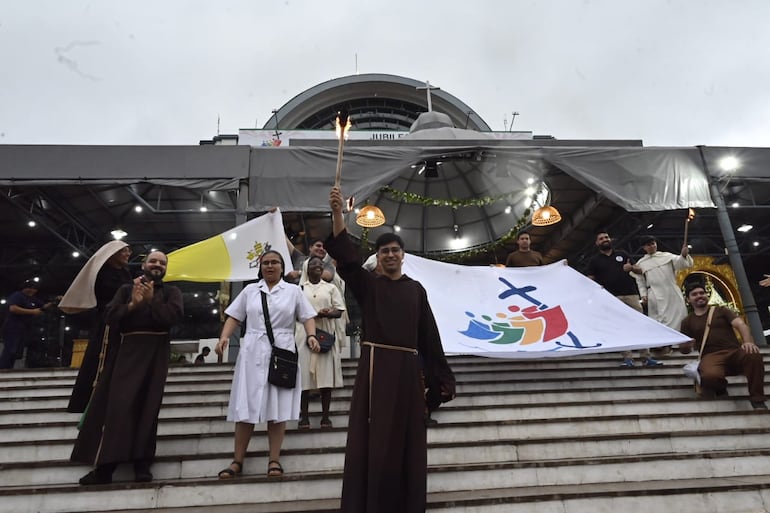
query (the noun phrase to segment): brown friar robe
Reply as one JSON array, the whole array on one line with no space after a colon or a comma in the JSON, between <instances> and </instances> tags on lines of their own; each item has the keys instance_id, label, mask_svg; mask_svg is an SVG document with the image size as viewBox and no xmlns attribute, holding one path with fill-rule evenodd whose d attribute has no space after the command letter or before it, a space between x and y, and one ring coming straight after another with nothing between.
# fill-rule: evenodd
<instances>
[{"instance_id":1,"label":"brown friar robe","mask_svg":"<svg viewBox=\"0 0 770 513\"><path fill-rule=\"evenodd\" d=\"M450 397L454 395L455 379L444 355L437 327L423 287L416 281L404 275L398 281L376 275L362 268L356 245L349 238L344 230L339 236L327 240L324 247L337 262L339 272L361 307L363 316L362 341L413 349L419 353L363 345L350 406L341 507L342 513L424 512L426 507L427 447L425 422L425 392L421 379L421 371L425 371L425 381L443 388Z\"/></svg>"},{"instance_id":2,"label":"brown friar robe","mask_svg":"<svg viewBox=\"0 0 770 513\"><path fill-rule=\"evenodd\" d=\"M110 331L109 342L115 350L109 352L101 377L95 389L71 456L72 461L97 465L135 461L152 462L155 452L158 416L168 369L170 350L169 330L183 318L182 294L177 287L166 285L156 286L151 304L142 304L131 312L126 309L131 297L132 285L123 285L106 308L105 315Z\"/></svg>"},{"instance_id":3,"label":"brown friar robe","mask_svg":"<svg viewBox=\"0 0 770 513\"><path fill-rule=\"evenodd\" d=\"M105 263L97 273L93 287L97 307L84 316L90 314L89 337L85 352L73 389L67 409L70 412L82 413L91 397L101 354L113 348L104 342L104 335L106 324L104 316L105 309L121 286L132 283L132 277L130 271L125 268L116 268Z\"/></svg>"}]
</instances>

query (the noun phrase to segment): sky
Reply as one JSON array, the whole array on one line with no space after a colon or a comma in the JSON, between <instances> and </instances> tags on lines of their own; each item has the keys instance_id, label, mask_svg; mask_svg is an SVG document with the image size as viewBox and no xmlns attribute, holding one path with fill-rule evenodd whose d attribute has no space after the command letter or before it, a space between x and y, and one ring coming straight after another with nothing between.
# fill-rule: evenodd
<instances>
[{"instance_id":1,"label":"sky","mask_svg":"<svg viewBox=\"0 0 770 513\"><path fill-rule=\"evenodd\" d=\"M427 81L467 103L495 130L504 130L516 111L513 129L552 135L560 139L641 139L646 146L770 146L770 0L476 0L422 0L354 1L314 0L132 1L30 0L19 2L4 1L0 22L0 144L192 145L216 135L218 118L222 135L265 125L272 112L303 91L327 80L359 73L387 73Z\"/></svg>"}]
</instances>

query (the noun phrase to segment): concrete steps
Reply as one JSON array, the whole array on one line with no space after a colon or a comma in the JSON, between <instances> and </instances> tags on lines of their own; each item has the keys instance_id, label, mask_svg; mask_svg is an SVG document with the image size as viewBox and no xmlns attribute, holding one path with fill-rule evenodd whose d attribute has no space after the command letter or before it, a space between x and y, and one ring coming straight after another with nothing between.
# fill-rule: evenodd
<instances>
[{"instance_id":1,"label":"concrete steps","mask_svg":"<svg viewBox=\"0 0 770 513\"><path fill-rule=\"evenodd\" d=\"M569 360L509 361L454 356L449 360L458 380L458 397L433 415L441 423L429 429L429 511L455 512L549 512L644 511L770 511L770 414L750 409L743 378L731 378L729 399L705 402L694 400L693 388L679 369L690 358L668 357L665 367L618 369L618 355L593 355ZM346 387L333 391L333 429L301 431L289 423L282 459L287 475L278 479L266 478L267 442L263 426L257 426L242 477L228 483L214 477L232 458L232 424L224 422L232 368L228 365L172 367L160 416L158 451L152 484L133 484L131 469L120 467L111 486L81 487L75 483L89 468L68 462L79 416L64 411L76 372L68 369L13 371L0 376L0 430L0 512L149 511L212 511L221 513L243 511L334 511L339 505L348 405L355 362L345 362ZM315 401L310 411L321 409ZM310 420L317 427L317 413Z\"/></svg>"}]
</instances>

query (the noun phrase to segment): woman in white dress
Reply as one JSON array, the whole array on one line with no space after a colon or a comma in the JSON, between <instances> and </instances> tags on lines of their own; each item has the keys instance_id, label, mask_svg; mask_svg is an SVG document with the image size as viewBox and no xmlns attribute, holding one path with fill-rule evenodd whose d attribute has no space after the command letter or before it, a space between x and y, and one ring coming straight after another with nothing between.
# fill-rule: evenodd
<instances>
[{"instance_id":1,"label":"woman in white dress","mask_svg":"<svg viewBox=\"0 0 770 513\"><path fill-rule=\"evenodd\" d=\"M285 267L282 256L276 251L266 251L260 259L259 281L244 288L225 312L228 316L216 347L216 354L223 354L235 329L246 320L246 333L242 340L235 367L228 409L227 421L235 422L234 458L231 464L219 473L219 479L230 479L241 474L249 441L254 429L254 424L267 422L269 450L268 477L277 477L283 475L283 469L280 463L280 452L285 432L285 421L299 418L299 404L301 393L300 371L297 375L297 382L293 389L280 388L268 383L267 378L271 347L266 331L261 296L263 291L266 295L275 346L295 352L294 328L297 321L302 322L308 335L306 342L311 351L320 351L320 346L315 336L315 310L305 298L298 286L282 281Z\"/></svg>"},{"instance_id":2,"label":"woman in white dress","mask_svg":"<svg viewBox=\"0 0 770 513\"><path fill-rule=\"evenodd\" d=\"M329 415L332 388L338 388L343 386L339 345L340 340L336 340L331 349L324 353L316 353L306 342L306 331L298 326L296 337L302 375L302 390L300 412L299 429L310 429L308 410L309 390L320 390L322 410L321 428L328 429L333 426ZM341 294L336 286L321 279L323 272L323 260L318 257L312 257L308 260L306 276L301 284L304 295L317 313L315 320L317 327L331 334L335 334L335 320L341 317L345 307Z\"/></svg>"}]
</instances>

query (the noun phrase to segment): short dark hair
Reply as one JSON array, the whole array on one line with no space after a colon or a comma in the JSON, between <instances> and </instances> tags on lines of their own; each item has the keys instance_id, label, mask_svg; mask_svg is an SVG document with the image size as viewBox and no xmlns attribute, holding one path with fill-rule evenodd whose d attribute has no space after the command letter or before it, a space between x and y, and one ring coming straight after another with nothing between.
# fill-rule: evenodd
<instances>
[{"instance_id":1,"label":"short dark hair","mask_svg":"<svg viewBox=\"0 0 770 513\"><path fill-rule=\"evenodd\" d=\"M517 233L516 239L517 241L524 235L526 235L530 237L531 239L531 235L530 232L526 230L523 230Z\"/></svg>"},{"instance_id":2,"label":"short dark hair","mask_svg":"<svg viewBox=\"0 0 770 513\"><path fill-rule=\"evenodd\" d=\"M323 258L322 258L318 256L312 256L307 259L308 265L309 265L312 260L316 260L320 261L321 265L323 265Z\"/></svg>"},{"instance_id":3,"label":"short dark hair","mask_svg":"<svg viewBox=\"0 0 770 513\"><path fill-rule=\"evenodd\" d=\"M696 289L701 288L705 291L706 291L706 287L704 283L696 281L694 282L688 283L685 287L685 294L688 298L692 291Z\"/></svg>"},{"instance_id":4,"label":"short dark hair","mask_svg":"<svg viewBox=\"0 0 770 513\"><path fill-rule=\"evenodd\" d=\"M648 244L652 242L657 242L657 240L654 236L650 235L645 235L640 238L640 244L643 246Z\"/></svg>"},{"instance_id":5,"label":"short dark hair","mask_svg":"<svg viewBox=\"0 0 770 513\"><path fill-rule=\"evenodd\" d=\"M309 247L314 245L318 242L320 242L325 245L325 240L321 238L313 238L309 240Z\"/></svg>"},{"instance_id":6,"label":"short dark hair","mask_svg":"<svg viewBox=\"0 0 770 513\"><path fill-rule=\"evenodd\" d=\"M395 233L389 232L381 235L376 239L375 246L375 251L379 250L379 248L385 245L393 242L397 242L399 246L403 251L404 247L404 243L401 237Z\"/></svg>"}]
</instances>

